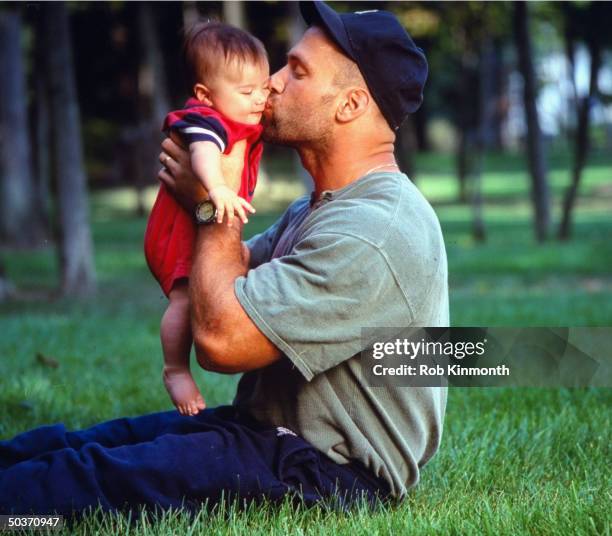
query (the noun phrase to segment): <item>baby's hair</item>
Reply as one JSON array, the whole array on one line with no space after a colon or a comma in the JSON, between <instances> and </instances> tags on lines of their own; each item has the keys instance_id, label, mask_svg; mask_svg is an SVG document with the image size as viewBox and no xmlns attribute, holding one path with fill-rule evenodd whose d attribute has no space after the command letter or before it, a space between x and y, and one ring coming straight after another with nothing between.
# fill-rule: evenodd
<instances>
[{"instance_id":1,"label":"baby's hair","mask_svg":"<svg viewBox=\"0 0 612 536\"><path fill-rule=\"evenodd\" d=\"M235 62L239 66L249 63L267 63L268 59L266 50L260 40L245 31L230 25L216 21L197 22L185 31L183 54L188 82L190 91L197 82L203 83Z\"/></svg>"}]
</instances>

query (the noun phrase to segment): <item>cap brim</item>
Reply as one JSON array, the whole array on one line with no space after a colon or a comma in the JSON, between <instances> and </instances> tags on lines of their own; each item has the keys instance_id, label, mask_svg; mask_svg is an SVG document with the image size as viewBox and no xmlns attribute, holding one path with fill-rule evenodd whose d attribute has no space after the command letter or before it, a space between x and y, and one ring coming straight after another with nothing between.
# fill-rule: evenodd
<instances>
[{"instance_id":1,"label":"cap brim","mask_svg":"<svg viewBox=\"0 0 612 536\"><path fill-rule=\"evenodd\" d=\"M319 1L300 1L299 4L300 11L304 20L308 26L314 25L322 27L330 36L346 55L354 61L355 60L344 24L339 14L332 9L323 2Z\"/></svg>"}]
</instances>

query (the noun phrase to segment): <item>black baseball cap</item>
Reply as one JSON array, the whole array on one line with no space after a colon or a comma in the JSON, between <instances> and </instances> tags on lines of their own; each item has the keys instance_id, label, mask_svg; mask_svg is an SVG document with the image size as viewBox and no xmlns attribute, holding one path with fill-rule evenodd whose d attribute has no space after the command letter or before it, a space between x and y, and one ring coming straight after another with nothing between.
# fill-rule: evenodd
<instances>
[{"instance_id":1,"label":"black baseball cap","mask_svg":"<svg viewBox=\"0 0 612 536\"><path fill-rule=\"evenodd\" d=\"M370 10L351 13L337 13L322 1L300 1L300 11L307 24L321 27L333 40L347 56L357 64L373 97L393 131L397 129L409 113L415 112L421 105L423 98L423 89L427 77L428 67L424 52L414 44L412 39L396 17L391 12L380 10Z\"/></svg>"}]
</instances>

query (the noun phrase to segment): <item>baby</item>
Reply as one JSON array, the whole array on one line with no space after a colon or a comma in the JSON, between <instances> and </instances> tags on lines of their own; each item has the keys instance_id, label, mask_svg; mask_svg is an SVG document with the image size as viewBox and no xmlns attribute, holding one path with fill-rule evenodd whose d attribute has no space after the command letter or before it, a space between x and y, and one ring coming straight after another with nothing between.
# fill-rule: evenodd
<instances>
[{"instance_id":1,"label":"baby","mask_svg":"<svg viewBox=\"0 0 612 536\"><path fill-rule=\"evenodd\" d=\"M262 151L260 119L268 96L269 65L265 48L257 38L237 28L219 22L199 23L186 33L184 52L192 96L183 109L169 113L162 129L178 143L189 149L193 172L202 183L215 207L217 223L222 223L226 216L229 225L235 216L247 223L246 211L255 212L251 205ZM190 353L192 344L187 280L190 274L192 251L196 233L194 215L185 212L162 184L149 219L145 235L145 255L151 271L170 301L161 321L161 339L164 358L163 381L172 401L182 415L194 415L205 408L204 400L190 372ZM230 153L235 143L243 140L247 142L238 196L226 183L221 170L221 155Z\"/></svg>"}]
</instances>

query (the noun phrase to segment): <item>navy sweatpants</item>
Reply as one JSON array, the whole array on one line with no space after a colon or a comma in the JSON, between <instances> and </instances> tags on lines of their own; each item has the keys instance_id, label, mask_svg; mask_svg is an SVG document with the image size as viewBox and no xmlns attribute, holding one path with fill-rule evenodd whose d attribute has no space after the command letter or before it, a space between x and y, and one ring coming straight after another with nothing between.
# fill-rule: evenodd
<instances>
[{"instance_id":1,"label":"navy sweatpants","mask_svg":"<svg viewBox=\"0 0 612 536\"><path fill-rule=\"evenodd\" d=\"M7 441L0 441L0 514L77 514L100 504L105 511L137 511L141 505L164 509L182 507L193 512L207 499L210 505L225 497L251 501L266 497L274 501L281 500L286 494L298 491L306 504L313 504L325 497L336 497L340 506L344 508L363 493L373 504L377 495L382 498L388 494L387 485L367 472L361 464L338 465L302 438L283 428L264 426L245 415L240 415L233 406L221 406L204 410L194 417L181 416L177 411L159 412L133 418L114 419L80 431L67 431L63 424L42 426L18 435Z\"/></svg>"}]
</instances>

